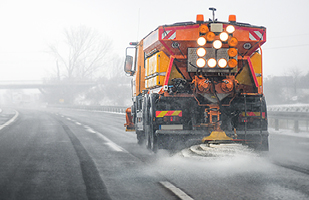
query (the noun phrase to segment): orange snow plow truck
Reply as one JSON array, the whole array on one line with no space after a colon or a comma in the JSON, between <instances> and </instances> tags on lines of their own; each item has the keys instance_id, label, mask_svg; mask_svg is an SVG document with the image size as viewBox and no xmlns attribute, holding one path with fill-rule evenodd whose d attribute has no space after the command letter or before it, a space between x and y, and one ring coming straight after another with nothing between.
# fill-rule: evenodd
<instances>
[{"instance_id":1,"label":"orange snow plow truck","mask_svg":"<svg viewBox=\"0 0 309 200\"><path fill-rule=\"evenodd\" d=\"M139 42L132 42L126 50L126 57L124 69L126 73L133 77L132 82L132 97L133 105L126 110L126 122L125 126L127 131L136 131L138 144L146 144L146 147L155 151L159 149L172 149L181 144L185 145L197 140L201 143L225 143L238 142L258 150L268 151L267 115L265 98L263 94L262 51L261 47L266 41L266 27L237 22L235 15L230 15L228 23L217 21L214 17L215 8L210 8L213 12L213 19L204 22L204 15L197 15L196 22L186 22L160 26Z\"/></svg>"}]
</instances>

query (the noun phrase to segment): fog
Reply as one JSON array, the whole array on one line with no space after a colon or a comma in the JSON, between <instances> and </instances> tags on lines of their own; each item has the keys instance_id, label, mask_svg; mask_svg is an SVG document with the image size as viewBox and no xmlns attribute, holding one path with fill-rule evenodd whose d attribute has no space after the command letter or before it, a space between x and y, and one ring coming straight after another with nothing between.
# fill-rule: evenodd
<instances>
[{"instance_id":1,"label":"fog","mask_svg":"<svg viewBox=\"0 0 309 200\"><path fill-rule=\"evenodd\" d=\"M196 14L203 14L206 20L213 16L208 7L215 7L217 21L228 21L229 14L236 14L236 21L266 27L267 42L262 46L263 54L264 91L266 95L267 103L276 105L282 103L309 103L308 87L309 69L307 64L309 27L307 23L309 16L309 1L305 0L265 0L248 2L240 0L195 1L179 0L163 0L151 1L133 0L129 1L85 0L55 0L51 1L33 0L0 1L0 18L1 22L0 43L0 110L6 106L26 108L43 108L44 112L55 109L48 107L77 106L91 106L95 108L103 105L125 107L131 106L131 78L126 76L123 70L125 50L129 43L141 40L160 25L196 20ZM116 125L112 117L101 117L87 112L89 115L81 119L106 130L102 135L88 124L76 128L86 139L83 145L92 147L88 140L93 135L99 139L92 148L103 148L105 144L117 151L110 153L92 151L99 162L94 162L103 173L102 180L113 184L124 181L118 185L126 189L121 192L117 184L112 187L111 193L130 194L134 191L142 191L138 186L151 183L146 188L146 192L157 187L160 182L167 180L181 188L186 189L198 199L226 199L230 193L234 199L271 199L275 197L279 199L305 199L309 187L308 170L303 173L298 169L309 170L309 143L308 130L297 136L292 130L277 131L269 128L269 152L257 152L243 145L223 145L207 147L203 145L192 146L176 153L161 149L157 154L136 145L135 134L124 133L125 116L122 123ZM34 127L43 125L43 121L37 120L31 115L23 114L23 118L34 123ZM78 116L65 118L71 123ZM115 170L113 176L108 177L110 170ZM45 130L42 128L37 130L39 135ZM291 78L272 78L278 76L283 76ZM104 171L108 163L112 167ZM86 52L76 56L75 52ZM89 135L82 133L83 128ZM110 122L102 121L110 118ZM23 124L21 119L17 125ZM135 193L143 196L142 192ZM108 160L101 159L108 156Z\"/></svg>"},{"instance_id":2,"label":"fog","mask_svg":"<svg viewBox=\"0 0 309 200\"><path fill-rule=\"evenodd\" d=\"M137 0L131 1L111 1L86 0L45 1L33 0L27 1L16 0L12 1L1 1L0 6L0 13L2 28L0 35L0 64L2 71L0 75L0 80L40 80L48 75L55 67L55 59L47 53L49 45L63 40L63 32L64 28L76 27L81 25L96 29L103 35L108 36L113 42L113 46L109 49L123 58L125 49L129 42L139 40L160 25L186 21L195 21L196 14L204 14L206 19L212 16L208 8L213 7L217 8L216 19L226 22L229 14L236 14L238 21L267 27L267 41L264 47L264 75L271 75L283 74L293 66L307 71L306 58L309 44L306 40L309 34L309 28L305 23L309 16L307 10L309 2L302 0L290 1L286 0L282 1L276 0L271 2L264 0L252 5L239 0L231 1L222 0L214 2L196 1L190 4L186 1L162 1L150 2Z\"/></svg>"},{"instance_id":3,"label":"fog","mask_svg":"<svg viewBox=\"0 0 309 200\"><path fill-rule=\"evenodd\" d=\"M232 1L222 0L211 3L203 1L188 2L184 0L178 1L165 1L147 2L139 0L129 1L70 0L41 1L37 0L24 1L20 0L2 1L0 5L0 17L3 30L0 34L0 66L2 70L0 74L0 86L2 81L29 80L50 80L56 78L64 65L59 57L55 57L51 51L51 46L57 46L59 52L64 50L61 45L66 42L65 30L83 27L94 31L106 41L111 43L107 50L106 55L95 74L97 80L100 76L103 84L116 82L110 78L115 77L128 84L125 92L129 89L130 79L126 79L122 71L125 49L130 41L139 41L160 25L186 21L195 21L196 14L204 14L206 20L212 16L209 7L217 7L216 18L220 21L227 21L229 14L235 14L238 21L267 27L267 41L263 48L264 72L264 77L285 74L292 68L298 67L303 73L307 72L306 58L309 43L305 41L309 34L309 28L304 21L309 18L307 10L309 2L300 0L292 1L261 1L257 4L244 4L241 0ZM111 100L106 98L103 102L92 102L83 95L78 98L83 103L101 103L110 104ZM128 93L122 98L130 98Z\"/></svg>"},{"instance_id":4,"label":"fog","mask_svg":"<svg viewBox=\"0 0 309 200\"><path fill-rule=\"evenodd\" d=\"M264 77L284 75L288 74L291 68L297 68L304 74L308 73L307 56L309 43L307 39L309 35L309 28L306 24L309 14L308 10L309 2L302 0L289 1L285 0L281 1L277 0L271 1L264 0L249 4L239 0L232 1L220 0L210 3L202 0L191 2L180 0L147 2L139 0L128 1L84 0L61 0L47 1L31 0L27 1L15 0L13 1L1 1L0 6L0 16L2 28L0 35L0 81L7 81L42 80L45 84L63 77L69 77L65 72L58 69L61 65L65 66L65 62L61 63L60 59L51 53L50 46L56 46L61 53L65 48L61 45L66 44L65 31L80 27L85 27L89 30L95 31L97 35L102 36L102 42L110 41L106 54L97 71L86 78L100 82L97 87L88 88L80 94L71 94L66 91L82 90L78 88L63 90L63 86L55 89L47 88L34 91L35 95L30 97L27 90L1 90L1 103L13 104L22 106L29 105L43 105L63 102L67 103L100 105L101 104L127 106L130 99L130 78L126 78L122 70L125 50L129 42L140 40L160 25L186 21L195 21L196 14L204 14L205 19L212 17L208 7L217 7L216 17L220 21L227 21L229 14L236 14L237 21L267 27L267 41L263 46L263 67ZM260 157L247 151L248 155L235 155L232 160L227 159L209 158L215 160L209 165L201 164L200 168L214 168L223 167L217 171L230 170L224 166L231 166L235 172L242 169L260 170L271 164L264 157ZM280 151L286 148L280 144L289 143L285 140L276 147L270 146L274 157L281 155ZM187 159L174 156L173 160L187 166ZM65 93L74 97L74 99L67 99L56 95ZM200 158L190 158L193 163L198 166ZM287 159L295 156L292 152L286 152ZM272 104L276 104L276 99L271 97ZM234 163L234 159L240 161ZM240 166L236 163L244 163ZM51 96L56 99L49 98ZM193 160L197 159L197 163Z\"/></svg>"}]
</instances>

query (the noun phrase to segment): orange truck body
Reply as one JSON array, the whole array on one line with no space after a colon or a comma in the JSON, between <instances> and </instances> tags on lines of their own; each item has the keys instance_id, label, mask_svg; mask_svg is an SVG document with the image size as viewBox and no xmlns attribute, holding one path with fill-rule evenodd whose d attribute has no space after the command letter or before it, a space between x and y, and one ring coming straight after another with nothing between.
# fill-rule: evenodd
<instances>
[{"instance_id":1,"label":"orange truck body","mask_svg":"<svg viewBox=\"0 0 309 200\"><path fill-rule=\"evenodd\" d=\"M265 99L263 93L263 80L262 51L261 47L266 41L266 28L262 26L254 26L249 24L236 22L234 15L230 16L230 21L226 22L212 21L204 21L199 14L196 22L187 22L161 26L154 30L138 43L134 43L133 47L136 51L133 62L131 61L130 67L125 66L125 72L133 76L132 85L132 100L133 104L130 110L127 110L127 130L136 130L138 143L146 143L146 147L154 149L173 147L172 141L185 142L196 138L204 142L221 142L220 138L214 139L210 136L213 131L221 132L231 140L244 143L264 150L268 149L267 115ZM247 113L257 113L254 117ZM127 55L127 61L133 58Z\"/></svg>"}]
</instances>

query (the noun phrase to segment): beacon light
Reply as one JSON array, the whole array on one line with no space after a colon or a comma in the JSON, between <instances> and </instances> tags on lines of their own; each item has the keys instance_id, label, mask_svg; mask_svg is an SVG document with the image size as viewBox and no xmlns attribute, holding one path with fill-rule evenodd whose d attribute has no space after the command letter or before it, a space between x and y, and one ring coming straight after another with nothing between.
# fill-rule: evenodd
<instances>
[{"instance_id":1,"label":"beacon light","mask_svg":"<svg viewBox=\"0 0 309 200\"><path fill-rule=\"evenodd\" d=\"M220 40L224 42L228 40L228 36L229 37L227 32L222 32L221 34L220 32L219 38L220 36Z\"/></svg>"},{"instance_id":2,"label":"beacon light","mask_svg":"<svg viewBox=\"0 0 309 200\"><path fill-rule=\"evenodd\" d=\"M196 65L200 68L201 68L205 67L206 63L206 60L203 58L198 58L196 62Z\"/></svg>"},{"instance_id":3,"label":"beacon light","mask_svg":"<svg viewBox=\"0 0 309 200\"><path fill-rule=\"evenodd\" d=\"M206 43L206 39L203 37L199 37L197 41L197 44L200 46L204 46Z\"/></svg>"},{"instance_id":4,"label":"beacon light","mask_svg":"<svg viewBox=\"0 0 309 200\"><path fill-rule=\"evenodd\" d=\"M225 68L227 66L227 62L226 59L222 58L218 60L218 66L221 68Z\"/></svg>"},{"instance_id":5,"label":"beacon light","mask_svg":"<svg viewBox=\"0 0 309 200\"><path fill-rule=\"evenodd\" d=\"M235 37L231 37L233 38L230 38L228 42L229 46L234 47L236 47L238 43L238 41Z\"/></svg>"},{"instance_id":6,"label":"beacon light","mask_svg":"<svg viewBox=\"0 0 309 200\"><path fill-rule=\"evenodd\" d=\"M217 63L217 61L213 58L209 58L211 59L208 59L207 63L210 68L212 68L216 67Z\"/></svg>"},{"instance_id":7,"label":"beacon light","mask_svg":"<svg viewBox=\"0 0 309 200\"><path fill-rule=\"evenodd\" d=\"M204 57L206 54L206 49L201 47L197 49L196 52L199 57Z\"/></svg>"},{"instance_id":8,"label":"beacon light","mask_svg":"<svg viewBox=\"0 0 309 200\"><path fill-rule=\"evenodd\" d=\"M226 32L230 34L231 34L235 31L235 27L232 25L228 25L226 28Z\"/></svg>"},{"instance_id":9,"label":"beacon light","mask_svg":"<svg viewBox=\"0 0 309 200\"><path fill-rule=\"evenodd\" d=\"M215 40L213 43L213 47L216 49L220 49L222 46L222 42L219 40Z\"/></svg>"},{"instance_id":10,"label":"beacon light","mask_svg":"<svg viewBox=\"0 0 309 200\"><path fill-rule=\"evenodd\" d=\"M228 66L231 68L235 68L237 65L237 60L235 59L230 59L228 62Z\"/></svg>"},{"instance_id":11,"label":"beacon light","mask_svg":"<svg viewBox=\"0 0 309 200\"><path fill-rule=\"evenodd\" d=\"M238 53L236 48L230 48L228 51L228 53L229 57L233 57L237 56L237 52Z\"/></svg>"}]
</instances>

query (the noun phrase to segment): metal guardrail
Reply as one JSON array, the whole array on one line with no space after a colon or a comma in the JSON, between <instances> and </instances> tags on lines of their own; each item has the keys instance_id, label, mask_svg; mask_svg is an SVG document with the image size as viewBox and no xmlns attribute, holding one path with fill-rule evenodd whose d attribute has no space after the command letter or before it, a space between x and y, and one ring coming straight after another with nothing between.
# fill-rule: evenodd
<instances>
[{"instance_id":1,"label":"metal guardrail","mask_svg":"<svg viewBox=\"0 0 309 200\"><path fill-rule=\"evenodd\" d=\"M284 129L290 129L295 130L293 131L297 133L303 131L309 132L309 105L296 105L291 106L289 105L285 105L283 106L272 106L268 107L268 116L269 126L275 128L275 130ZM104 111L112 112L125 113L127 107L119 106L74 106L75 109L93 110Z\"/></svg>"},{"instance_id":2,"label":"metal guardrail","mask_svg":"<svg viewBox=\"0 0 309 200\"><path fill-rule=\"evenodd\" d=\"M125 113L125 112L128 107L118 106L78 106L75 108L79 109L90 110L105 111L110 112Z\"/></svg>"},{"instance_id":3,"label":"metal guardrail","mask_svg":"<svg viewBox=\"0 0 309 200\"><path fill-rule=\"evenodd\" d=\"M268 118L284 119L303 120L309 120L309 112L292 112L276 111L269 111L267 112Z\"/></svg>"},{"instance_id":4,"label":"metal guardrail","mask_svg":"<svg viewBox=\"0 0 309 200\"><path fill-rule=\"evenodd\" d=\"M290 129L295 130L293 131L297 133L303 131L309 132L309 105L305 105L284 105L268 106L267 109L268 122L269 126L275 128L275 130L284 129ZM121 106L96 106L76 105L72 106L56 105L51 105L51 107L78 109L88 110L105 111L110 112L125 113L127 107Z\"/></svg>"},{"instance_id":5,"label":"metal guardrail","mask_svg":"<svg viewBox=\"0 0 309 200\"><path fill-rule=\"evenodd\" d=\"M125 113L125 112L128 107L120 106L96 106L78 105L49 105L48 107L66 108L75 109L91 110L96 111L103 111L112 112L121 113Z\"/></svg>"},{"instance_id":6,"label":"metal guardrail","mask_svg":"<svg viewBox=\"0 0 309 200\"><path fill-rule=\"evenodd\" d=\"M309 112L309 104L296 104L290 105L286 104L284 105L275 105L267 106L268 113L269 112L273 111L276 112Z\"/></svg>"},{"instance_id":7,"label":"metal guardrail","mask_svg":"<svg viewBox=\"0 0 309 200\"><path fill-rule=\"evenodd\" d=\"M22 89L41 88L59 88L66 87L91 87L96 85L97 83L92 81L88 81L62 82L54 82L34 81L0 81L0 89Z\"/></svg>"},{"instance_id":8,"label":"metal guardrail","mask_svg":"<svg viewBox=\"0 0 309 200\"><path fill-rule=\"evenodd\" d=\"M268 106L267 111L268 109L268 117L269 127L272 127L276 129L274 130L285 129L292 129L297 133L303 131L304 131L308 132L309 128L309 105L307 104L302 104L296 105L298 104L294 105L282 105Z\"/></svg>"}]
</instances>

